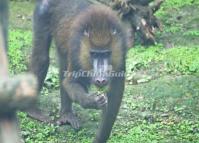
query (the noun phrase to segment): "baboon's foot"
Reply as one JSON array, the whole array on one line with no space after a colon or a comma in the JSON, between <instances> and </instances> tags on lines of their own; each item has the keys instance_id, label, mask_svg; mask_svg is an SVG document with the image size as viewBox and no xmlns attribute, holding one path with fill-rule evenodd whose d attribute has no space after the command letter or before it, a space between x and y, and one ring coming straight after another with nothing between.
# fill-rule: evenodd
<instances>
[{"instance_id":1,"label":"baboon's foot","mask_svg":"<svg viewBox=\"0 0 199 143\"><path fill-rule=\"evenodd\" d=\"M70 124L74 129L78 130L80 127L79 119L77 117L74 113L70 112L66 113L61 114L60 118L57 120L56 124L59 125Z\"/></svg>"},{"instance_id":2,"label":"baboon's foot","mask_svg":"<svg viewBox=\"0 0 199 143\"><path fill-rule=\"evenodd\" d=\"M32 108L34 109L30 109L26 110L27 113L29 117L30 117L36 120L47 123L52 123L52 121L49 116L46 115L41 112L42 111L36 108Z\"/></svg>"}]
</instances>

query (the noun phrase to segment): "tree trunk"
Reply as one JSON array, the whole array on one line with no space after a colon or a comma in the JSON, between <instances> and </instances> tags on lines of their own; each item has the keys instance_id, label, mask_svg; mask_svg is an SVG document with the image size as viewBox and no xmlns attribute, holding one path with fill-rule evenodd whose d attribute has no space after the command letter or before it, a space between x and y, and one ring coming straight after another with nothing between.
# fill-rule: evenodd
<instances>
[{"instance_id":1,"label":"tree trunk","mask_svg":"<svg viewBox=\"0 0 199 143\"><path fill-rule=\"evenodd\" d=\"M137 33L138 37L141 39L142 44L147 45L154 44L156 43L155 36L155 29L163 30L162 29L161 23L158 19L154 14L160 7L160 5L165 1L163 0L96 0L101 3L102 3L111 7L118 12L118 14L121 18L123 21L128 22L131 26L133 32ZM91 1L96 1L94 0L88 0ZM134 35L134 33L130 34L133 35Z\"/></svg>"}]
</instances>

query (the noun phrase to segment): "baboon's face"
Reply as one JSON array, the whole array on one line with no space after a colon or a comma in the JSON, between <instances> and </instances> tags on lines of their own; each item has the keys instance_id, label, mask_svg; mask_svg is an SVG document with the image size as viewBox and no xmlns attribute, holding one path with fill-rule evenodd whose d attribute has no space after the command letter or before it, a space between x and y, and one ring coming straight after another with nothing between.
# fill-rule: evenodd
<instances>
[{"instance_id":1,"label":"baboon's face","mask_svg":"<svg viewBox=\"0 0 199 143\"><path fill-rule=\"evenodd\" d=\"M123 58L123 48L122 41L119 29L107 23L101 23L105 25L92 25L84 30L82 36L83 34L80 44L80 60L82 67L84 70L93 71L94 73L92 76L92 80L95 85L99 87L103 87L108 85L111 78L110 76L110 72L115 71L121 66Z\"/></svg>"}]
</instances>

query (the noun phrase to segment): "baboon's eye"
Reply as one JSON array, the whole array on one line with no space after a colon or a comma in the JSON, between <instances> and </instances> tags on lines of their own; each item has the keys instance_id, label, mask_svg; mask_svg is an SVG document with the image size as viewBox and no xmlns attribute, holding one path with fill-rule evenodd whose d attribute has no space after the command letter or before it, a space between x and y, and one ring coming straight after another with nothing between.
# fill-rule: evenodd
<instances>
[{"instance_id":1,"label":"baboon's eye","mask_svg":"<svg viewBox=\"0 0 199 143\"><path fill-rule=\"evenodd\" d=\"M88 37L89 37L89 33L88 30L84 30L84 33L83 34Z\"/></svg>"},{"instance_id":2,"label":"baboon's eye","mask_svg":"<svg viewBox=\"0 0 199 143\"><path fill-rule=\"evenodd\" d=\"M98 53L96 52L91 51L90 53L93 58L94 58L98 57Z\"/></svg>"},{"instance_id":3,"label":"baboon's eye","mask_svg":"<svg viewBox=\"0 0 199 143\"><path fill-rule=\"evenodd\" d=\"M108 57L111 55L111 51L107 51L103 53L103 56Z\"/></svg>"}]
</instances>

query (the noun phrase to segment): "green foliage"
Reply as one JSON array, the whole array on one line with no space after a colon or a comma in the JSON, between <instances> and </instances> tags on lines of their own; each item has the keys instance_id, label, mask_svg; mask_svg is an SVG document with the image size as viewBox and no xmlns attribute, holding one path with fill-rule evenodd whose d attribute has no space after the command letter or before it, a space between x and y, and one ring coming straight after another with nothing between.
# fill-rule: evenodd
<instances>
[{"instance_id":1,"label":"green foliage","mask_svg":"<svg viewBox=\"0 0 199 143\"><path fill-rule=\"evenodd\" d=\"M183 74L191 74L195 73L199 74L199 47L192 48L184 47L177 47L179 48L170 49L166 51L163 53L164 55L163 59L165 62L167 69L165 69L169 72L175 72L177 71Z\"/></svg>"},{"instance_id":2,"label":"green foliage","mask_svg":"<svg viewBox=\"0 0 199 143\"><path fill-rule=\"evenodd\" d=\"M27 52L28 50L31 46L32 37L32 33L30 31L26 31L17 29L11 29L9 35L9 49L8 53L9 61L9 68L11 72L13 74L25 71L27 69L28 61L28 56Z\"/></svg>"},{"instance_id":3,"label":"green foliage","mask_svg":"<svg viewBox=\"0 0 199 143\"><path fill-rule=\"evenodd\" d=\"M154 63L157 65L162 65L160 70L166 73L172 73L191 74L199 74L199 47L191 47L193 48L186 47L180 46L182 47L177 47L169 49L165 49L160 45L156 45L158 46L152 46L146 49L143 47L138 46L130 50L128 54L127 63L128 67L127 68L127 72L135 71L140 69L147 68L149 69L154 67Z\"/></svg>"},{"instance_id":4,"label":"green foliage","mask_svg":"<svg viewBox=\"0 0 199 143\"><path fill-rule=\"evenodd\" d=\"M198 0L168 0L170 1L166 1L163 7L168 8L179 8L183 6L188 5L199 4L197 1Z\"/></svg>"},{"instance_id":5,"label":"green foliage","mask_svg":"<svg viewBox=\"0 0 199 143\"><path fill-rule=\"evenodd\" d=\"M9 20L10 27L15 28L19 28L25 30L23 29L30 30L32 29L32 19L33 11L35 0L30 0L32 1L26 0L15 0L11 2L10 3L10 8L11 6Z\"/></svg>"},{"instance_id":6,"label":"green foliage","mask_svg":"<svg viewBox=\"0 0 199 143\"><path fill-rule=\"evenodd\" d=\"M190 6L195 5L199 5L199 2L196 0L167 0L162 4L160 9L157 13L158 16L166 16L166 15L168 11L168 10L175 9L179 9L184 6L188 6L188 5Z\"/></svg>"},{"instance_id":7,"label":"green foliage","mask_svg":"<svg viewBox=\"0 0 199 143\"><path fill-rule=\"evenodd\" d=\"M199 30L190 30L186 32L182 35L186 36L199 37Z\"/></svg>"},{"instance_id":8,"label":"green foliage","mask_svg":"<svg viewBox=\"0 0 199 143\"><path fill-rule=\"evenodd\" d=\"M20 118L21 127L22 131L22 135L25 140L26 143L39 142L37 143L46 142L57 142L57 139L54 137L56 134L57 127L53 125L51 125L47 126L43 124L39 124L35 121L28 119L26 114L20 112L18 115ZM25 130L22 129L26 128L25 129Z\"/></svg>"},{"instance_id":9,"label":"green foliage","mask_svg":"<svg viewBox=\"0 0 199 143\"><path fill-rule=\"evenodd\" d=\"M58 75L59 77L58 68L51 66L50 65L49 71L46 78L44 85L47 89L49 89L54 90L59 88L59 80Z\"/></svg>"},{"instance_id":10,"label":"green foliage","mask_svg":"<svg viewBox=\"0 0 199 143\"><path fill-rule=\"evenodd\" d=\"M199 134L197 133L193 133L195 132L194 129L197 128L198 128L199 122L195 122L186 120L179 123L175 123L171 121L170 122L150 124L143 122L138 125L136 125L129 130L125 133L120 133L116 134L111 138L110 143L123 143L121 142L130 143L134 142L137 143L142 143L144 142L149 143L162 143L169 142L178 143L180 139L181 143L182 142L190 143L199 139Z\"/></svg>"},{"instance_id":11,"label":"green foliage","mask_svg":"<svg viewBox=\"0 0 199 143\"><path fill-rule=\"evenodd\" d=\"M199 17L198 13L199 5L199 1L195 0L167 0L161 5L161 9L155 14L158 16L162 23L163 31L157 34L159 39L162 43L167 43L169 42L176 45L185 45L190 46L199 44L198 35L198 23Z\"/></svg>"}]
</instances>

